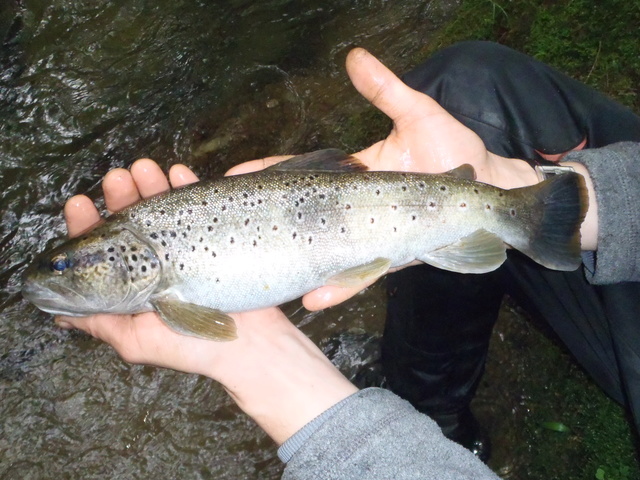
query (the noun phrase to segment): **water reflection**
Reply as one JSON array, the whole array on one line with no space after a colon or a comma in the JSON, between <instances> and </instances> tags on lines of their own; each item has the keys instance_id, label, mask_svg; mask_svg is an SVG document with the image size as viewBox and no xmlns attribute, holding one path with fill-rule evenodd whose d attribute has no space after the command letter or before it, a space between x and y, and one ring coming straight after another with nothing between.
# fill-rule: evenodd
<instances>
[{"instance_id":1,"label":"water reflection","mask_svg":"<svg viewBox=\"0 0 640 480\"><path fill-rule=\"evenodd\" d=\"M77 333L62 332L52 326L51 317L28 306L19 296L19 274L30 256L64 233L60 212L66 198L83 191L99 198L99 181L109 168L128 165L142 155L155 158L165 166L178 161L188 163L202 175L219 174L239 161L270 154L300 152L331 146L353 149L360 146L344 133L367 107L349 85L343 67L344 56L353 44L368 47L395 69L404 70L433 27L432 17L447 7L427 2L271 0L265 1L140 1L10 0L0 4L0 34L4 40L0 54L0 206L0 310L0 375L2 431L0 438L0 478L278 478L281 468L271 442L241 413L211 380L152 368L126 365L106 346ZM348 373L375 354L370 338L379 332L382 317L379 286L347 305L327 313L306 316L296 303L286 308Z\"/></svg>"}]
</instances>

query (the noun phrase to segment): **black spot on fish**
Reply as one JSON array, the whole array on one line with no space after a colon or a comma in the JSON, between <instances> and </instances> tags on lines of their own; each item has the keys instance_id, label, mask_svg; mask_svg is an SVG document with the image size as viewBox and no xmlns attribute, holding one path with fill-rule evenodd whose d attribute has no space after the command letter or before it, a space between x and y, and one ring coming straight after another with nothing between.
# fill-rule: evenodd
<instances>
[{"instance_id":1,"label":"black spot on fish","mask_svg":"<svg viewBox=\"0 0 640 480\"><path fill-rule=\"evenodd\" d=\"M231 244L235 243L235 241L234 237L232 237L230 238L230 242Z\"/></svg>"},{"instance_id":2,"label":"black spot on fish","mask_svg":"<svg viewBox=\"0 0 640 480\"><path fill-rule=\"evenodd\" d=\"M167 212L163 209L162 209L158 212L162 215L163 215Z\"/></svg>"},{"instance_id":3,"label":"black spot on fish","mask_svg":"<svg viewBox=\"0 0 640 480\"><path fill-rule=\"evenodd\" d=\"M124 246L120 246L120 248L121 252L125 252L126 251L126 247Z\"/></svg>"},{"instance_id":4,"label":"black spot on fish","mask_svg":"<svg viewBox=\"0 0 640 480\"><path fill-rule=\"evenodd\" d=\"M187 225L187 231L191 231L191 225Z\"/></svg>"},{"instance_id":5,"label":"black spot on fish","mask_svg":"<svg viewBox=\"0 0 640 480\"><path fill-rule=\"evenodd\" d=\"M146 226L151 226L151 221L148 220L144 223L146 223Z\"/></svg>"},{"instance_id":6,"label":"black spot on fish","mask_svg":"<svg viewBox=\"0 0 640 480\"><path fill-rule=\"evenodd\" d=\"M161 233L161 236L166 236L167 232L164 230L163 230L159 233Z\"/></svg>"},{"instance_id":7,"label":"black spot on fish","mask_svg":"<svg viewBox=\"0 0 640 480\"><path fill-rule=\"evenodd\" d=\"M516 210L512 208L510 211L510 215L513 217L517 216L516 215Z\"/></svg>"},{"instance_id":8,"label":"black spot on fish","mask_svg":"<svg viewBox=\"0 0 640 480\"><path fill-rule=\"evenodd\" d=\"M141 268L141 269L142 272L146 272L147 270L147 268L144 264Z\"/></svg>"},{"instance_id":9,"label":"black spot on fish","mask_svg":"<svg viewBox=\"0 0 640 480\"><path fill-rule=\"evenodd\" d=\"M262 199L258 199L257 202L258 204L262 204L263 202L263 200Z\"/></svg>"},{"instance_id":10,"label":"black spot on fish","mask_svg":"<svg viewBox=\"0 0 640 480\"><path fill-rule=\"evenodd\" d=\"M192 245L191 248L192 253L194 250L195 252L196 247Z\"/></svg>"},{"instance_id":11,"label":"black spot on fish","mask_svg":"<svg viewBox=\"0 0 640 480\"><path fill-rule=\"evenodd\" d=\"M216 195L219 191L216 187L213 192L214 192Z\"/></svg>"},{"instance_id":12,"label":"black spot on fish","mask_svg":"<svg viewBox=\"0 0 640 480\"><path fill-rule=\"evenodd\" d=\"M397 232L397 228L395 227L393 227L393 231L396 232Z\"/></svg>"},{"instance_id":13,"label":"black spot on fish","mask_svg":"<svg viewBox=\"0 0 640 480\"><path fill-rule=\"evenodd\" d=\"M110 256L109 259L109 261L113 262L114 260L115 262L115 258L112 256Z\"/></svg>"},{"instance_id":14,"label":"black spot on fish","mask_svg":"<svg viewBox=\"0 0 640 480\"><path fill-rule=\"evenodd\" d=\"M207 229L210 233L213 229L213 226L209 225L207 228Z\"/></svg>"},{"instance_id":15,"label":"black spot on fish","mask_svg":"<svg viewBox=\"0 0 640 480\"><path fill-rule=\"evenodd\" d=\"M263 185L259 184L257 187L257 189L261 190L263 189Z\"/></svg>"},{"instance_id":16,"label":"black spot on fish","mask_svg":"<svg viewBox=\"0 0 640 480\"><path fill-rule=\"evenodd\" d=\"M244 224L246 226L249 224L250 220L251 219L246 218L248 219L245 219Z\"/></svg>"},{"instance_id":17,"label":"black spot on fish","mask_svg":"<svg viewBox=\"0 0 640 480\"><path fill-rule=\"evenodd\" d=\"M182 232L183 239L184 238L188 237L187 236L187 233L186 232Z\"/></svg>"},{"instance_id":18,"label":"black spot on fish","mask_svg":"<svg viewBox=\"0 0 640 480\"><path fill-rule=\"evenodd\" d=\"M109 252L114 252L115 248L114 247L110 247L106 250Z\"/></svg>"},{"instance_id":19,"label":"black spot on fish","mask_svg":"<svg viewBox=\"0 0 640 480\"><path fill-rule=\"evenodd\" d=\"M134 269L134 267L130 265L129 264L128 269L129 271L133 271Z\"/></svg>"},{"instance_id":20,"label":"black spot on fish","mask_svg":"<svg viewBox=\"0 0 640 480\"><path fill-rule=\"evenodd\" d=\"M424 187L425 189L425 184L424 182L420 182L419 184L419 188L423 189Z\"/></svg>"},{"instance_id":21,"label":"black spot on fish","mask_svg":"<svg viewBox=\"0 0 640 480\"><path fill-rule=\"evenodd\" d=\"M278 226L276 225L275 224L272 228L273 231L277 231L278 230Z\"/></svg>"},{"instance_id":22,"label":"black spot on fish","mask_svg":"<svg viewBox=\"0 0 640 480\"><path fill-rule=\"evenodd\" d=\"M131 255L132 262L133 260L134 262L138 260L138 259L137 255L133 254L134 255Z\"/></svg>"},{"instance_id":23,"label":"black spot on fish","mask_svg":"<svg viewBox=\"0 0 640 480\"><path fill-rule=\"evenodd\" d=\"M441 185L440 190L444 192L445 190L446 192L447 188L446 186L442 186Z\"/></svg>"},{"instance_id":24,"label":"black spot on fish","mask_svg":"<svg viewBox=\"0 0 640 480\"><path fill-rule=\"evenodd\" d=\"M162 240L161 243L162 246L165 247L167 246L167 244L165 240Z\"/></svg>"},{"instance_id":25,"label":"black spot on fish","mask_svg":"<svg viewBox=\"0 0 640 480\"><path fill-rule=\"evenodd\" d=\"M216 217L214 217L213 220L214 223L217 223L218 222L218 218Z\"/></svg>"},{"instance_id":26,"label":"black spot on fish","mask_svg":"<svg viewBox=\"0 0 640 480\"><path fill-rule=\"evenodd\" d=\"M180 270L184 270L184 265L185 264L181 263L179 265Z\"/></svg>"},{"instance_id":27,"label":"black spot on fish","mask_svg":"<svg viewBox=\"0 0 640 480\"><path fill-rule=\"evenodd\" d=\"M257 242L255 239L253 242L253 246L256 247L257 246Z\"/></svg>"},{"instance_id":28,"label":"black spot on fish","mask_svg":"<svg viewBox=\"0 0 640 480\"><path fill-rule=\"evenodd\" d=\"M417 217L415 216L417 215L412 215L412 220L415 221Z\"/></svg>"},{"instance_id":29,"label":"black spot on fish","mask_svg":"<svg viewBox=\"0 0 640 480\"><path fill-rule=\"evenodd\" d=\"M464 202L461 202L459 206L461 207L459 208L466 208L467 206L468 205Z\"/></svg>"},{"instance_id":30,"label":"black spot on fish","mask_svg":"<svg viewBox=\"0 0 640 480\"><path fill-rule=\"evenodd\" d=\"M137 251L137 247L135 246L133 246L129 249L133 252L136 252Z\"/></svg>"},{"instance_id":31,"label":"black spot on fish","mask_svg":"<svg viewBox=\"0 0 640 480\"><path fill-rule=\"evenodd\" d=\"M181 219L178 219L177 221L177 225L180 226L181 226L182 222L181 223Z\"/></svg>"},{"instance_id":32,"label":"black spot on fish","mask_svg":"<svg viewBox=\"0 0 640 480\"><path fill-rule=\"evenodd\" d=\"M346 228L345 227L341 227L341 233L345 233L346 232Z\"/></svg>"},{"instance_id":33,"label":"black spot on fish","mask_svg":"<svg viewBox=\"0 0 640 480\"><path fill-rule=\"evenodd\" d=\"M351 209L351 205L350 204L346 204L345 207L346 211L347 210Z\"/></svg>"},{"instance_id":34,"label":"black spot on fish","mask_svg":"<svg viewBox=\"0 0 640 480\"><path fill-rule=\"evenodd\" d=\"M381 193L379 189L377 189L375 193L377 194L375 195L380 195L380 193Z\"/></svg>"},{"instance_id":35,"label":"black spot on fish","mask_svg":"<svg viewBox=\"0 0 640 480\"><path fill-rule=\"evenodd\" d=\"M243 193L243 196L245 199L248 198L248 194L247 193Z\"/></svg>"},{"instance_id":36,"label":"black spot on fish","mask_svg":"<svg viewBox=\"0 0 640 480\"><path fill-rule=\"evenodd\" d=\"M205 200L204 199L201 203L203 206L207 206L208 204L209 203Z\"/></svg>"},{"instance_id":37,"label":"black spot on fish","mask_svg":"<svg viewBox=\"0 0 640 480\"><path fill-rule=\"evenodd\" d=\"M476 188L474 188L474 192L475 194L479 194L479 190Z\"/></svg>"},{"instance_id":38,"label":"black spot on fish","mask_svg":"<svg viewBox=\"0 0 640 480\"><path fill-rule=\"evenodd\" d=\"M486 204L486 207L484 207L488 210L491 210L492 208L490 204Z\"/></svg>"},{"instance_id":39,"label":"black spot on fish","mask_svg":"<svg viewBox=\"0 0 640 480\"><path fill-rule=\"evenodd\" d=\"M205 246L204 249L206 251L210 250L209 249L208 246Z\"/></svg>"},{"instance_id":40,"label":"black spot on fish","mask_svg":"<svg viewBox=\"0 0 640 480\"><path fill-rule=\"evenodd\" d=\"M212 252L212 256L215 257L217 256L215 252L213 250Z\"/></svg>"},{"instance_id":41,"label":"black spot on fish","mask_svg":"<svg viewBox=\"0 0 640 480\"><path fill-rule=\"evenodd\" d=\"M187 212L188 214L192 214L193 212L193 210L192 209L188 209Z\"/></svg>"},{"instance_id":42,"label":"black spot on fish","mask_svg":"<svg viewBox=\"0 0 640 480\"><path fill-rule=\"evenodd\" d=\"M308 239L308 243L311 244L312 243L312 239L311 235Z\"/></svg>"},{"instance_id":43,"label":"black spot on fish","mask_svg":"<svg viewBox=\"0 0 640 480\"><path fill-rule=\"evenodd\" d=\"M326 219L322 218L321 219L321 224L324 225L326 224Z\"/></svg>"},{"instance_id":44,"label":"black spot on fish","mask_svg":"<svg viewBox=\"0 0 640 480\"><path fill-rule=\"evenodd\" d=\"M166 260L168 261L170 256L169 253L166 253L165 256L165 260Z\"/></svg>"},{"instance_id":45,"label":"black spot on fish","mask_svg":"<svg viewBox=\"0 0 640 480\"><path fill-rule=\"evenodd\" d=\"M152 239L156 239L158 238L158 234L154 232L155 233L151 233L150 236ZM132 251L134 251L133 248Z\"/></svg>"},{"instance_id":46,"label":"black spot on fish","mask_svg":"<svg viewBox=\"0 0 640 480\"><path fill-rule=\"evenodd\" d=\"M297 214L298 219L301 219L302 218L302 214L303 213L299 212Z\"/></svg>"},{"instance_id":47,"label":"black spot on fish","mask_svg":"<svg viewBox=\"0 0 640 480\"><path fill-rule=\"evenodd\" d=\"M171 231L170 234L171 237L174 238L178 235L177 234L175 231Z\"/></svg>"},{"instance_id":48,"label":"black spot on fish","mask_svg":"<svg viewBox=\"0 0 640 480\"><path fill-rule=\"evenodd\" d=\"M373 219L375 218L370 218L370 223L373 224L375 220Z\"/></svg>"},{"instance_id":49,"label":"black spot on fish","mask_svg":"<svg viewBox=\"0 0 640 480\"><path fill-rule=\"evenodd\" d=\"M405 186L400 187L402 188L402 191L406 191L407 189L407 187Z\"/></svg>"},{"instance_id":50,"label":"black spot on fish","mask_svg":"<svg viewBox=\"0 0 640 480\"><path fill-rule=\"evenodd\" d=\"M503 192L499 192L498 196L499 194L499 197L503 197Z\"/></svg>"},{"instance_id":51,"label":"black spot on fish","mask_svg":"<svg viewBox=\"0 0 640 480\"><path fill-rule=\"evenodd\" d=\"M294 240L297 236L297 232L293 232L292 237Z\"/></svg>"},{"instance_id":52,"label":"black spot on fish","mask_svg":"<svg viewBox=\"0 0 640 480\"><path fill-rule=\"evenodd\" d=\"M203 237L200 237L199 240L200 243L203 242Z\"/></svg>"},{"instance_id":53,"label":"black spot on fish","mask_svg":"<svg viewBox=\"0 0 640 480\"><path fill-rule=\"evenodd\" d=\"M233 202L234 201L234 197L232 196L230 196L229 199L230 202Z\"/></svg>"},{"instance_id":54,"label":"black spot on fish","mask_svg":"<svg viewBox=\"0 0 640 480\"><path fill-rule=\"evenodd\" d=\"M326 197L326 195L324 194L320 194L319 197L321 199L325 199Z\"/></svg>"},{"instance_id":55,"label":"black spot on fish","mask_svg":"<svg viewBox=\"0 0 640 480\"><path fill-rule=\"evenodd\" d=\"M397 205L393 205L391 206L392 210L397 210L398 206Z\"/></svg>"},{"instance_id":56,"label":"black spot on fish","mask_svg":"<svg viewBox=\"0 0 640 480\"><path fill-rule=\"evenodd\" d=\"M436 207L436 203L432 201L430 202L429 203L429 207L433 208Z\"/></svg>"},{"instance_id":57,"label":"black spot on fish","mask_svg":"<svg viewBox=\"0 0 640 480\"><path fill-rule=\"evenodd\" d=\"M152 262L150 265L152 269L155 269L157 267L157 263L156 262Z\"/></svg>"},{"instance_id":58,"label":"black spot on fish","mask_svg":"<svg viewBox=\"0 0 640 480\"><path fill-rule=\"evenodd\" d=\"M222 205L221 210L221 211L225 211L226 209L226 205Z\"/></svg>"}]
</instances>

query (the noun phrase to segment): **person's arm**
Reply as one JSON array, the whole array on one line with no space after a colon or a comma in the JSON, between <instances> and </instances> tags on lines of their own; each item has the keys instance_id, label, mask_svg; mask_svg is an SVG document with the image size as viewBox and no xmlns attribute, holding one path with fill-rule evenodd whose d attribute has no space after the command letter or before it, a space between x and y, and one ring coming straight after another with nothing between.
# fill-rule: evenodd
<instances>
[{"instance_id":1,"label":"person's arm","mask_svg":"<svg viewBox=\"0 0 640 480\"><path fill-rule=\"evenodd\" d=\"M606 284L630 281L640 281L640 143L624 142L600 148L572 152L565 157L563 163L588 173L584 176L591 180L591 193L589 215L596 217L590 225L588 217L583 224L583 246L588 242L593 242L588 250L597 250L591 255L583 255L588 280L595 284Z\"/></svg>"},{"instance_id":2,"label":"person's arm","mask_svg":"<svg viewBox=\"0 0 640 480\"><path fill-rule=\"evenodd\" d=\"M444 437L438 425L427 416L416 411L409 403L386 390L375 388L369 388L352 395L327 412L328 418L321 419L321 425L311 425L312 431L309 437L303 429L279 449L279 456L287 465L283 476L284 480L308 480L320 478L324 480L375 480L379 479L410 480L419 479L456 480L468 479L481 480L495 480L499 478L471 452ZM297 436L303 436L299 443L295 440Z\"/></svg>"}]
</instances>

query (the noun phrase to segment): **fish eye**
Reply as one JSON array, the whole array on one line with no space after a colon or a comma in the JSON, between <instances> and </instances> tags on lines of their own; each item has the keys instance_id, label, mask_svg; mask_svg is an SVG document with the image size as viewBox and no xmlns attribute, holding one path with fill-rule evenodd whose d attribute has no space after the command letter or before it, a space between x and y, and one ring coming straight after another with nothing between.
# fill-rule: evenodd
<instances>
[{"instance_id":1,"label":"fish eye","mask_svg":"<svg viewBox=\"0 0 640 480\"><path fill-rule=\"evenodd\" d=\"M50 266L51 271L56 274L61 275L69 266L69 260L66 254L58 254L51 259Z\"/></svg>"}]
</instances>

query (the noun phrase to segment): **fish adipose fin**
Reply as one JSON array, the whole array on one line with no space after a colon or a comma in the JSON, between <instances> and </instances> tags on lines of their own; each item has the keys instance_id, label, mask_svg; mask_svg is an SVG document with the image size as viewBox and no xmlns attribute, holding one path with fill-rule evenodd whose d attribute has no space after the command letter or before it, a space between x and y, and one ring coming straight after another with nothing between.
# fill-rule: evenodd
<instances>
[{"instance_id":1,"label":"fish adipose fin","mask_svg":"<svg viewBox=\"0 0 640 480\"><path fill-rule=\"evenodd\" d=\"M235 322L230 316L221 311L181 301L174 297L165 297L151 302L165 323L176 332L186 335L210 340L223 341L229 341L237 338Z\"/></svg>"},{"instance_id":2,"label":"fish adipose fin","mask_svg":"<svg viewBox=\"0 0 640 480\"><path fill-rule=\"evenodd\" d=\"M515 241L509 243L515 248L545 267L556 270L569 271L577 269L581 264L581 243L580 228L588 208L588 195L584 178L579 173L567 173L562 175L555 176L538 184L529 187L525 187L510 191L528 195L533 194L535 201L533 208L540 212L539 221L529 229L529 237L521 245Z\"/></svg>"},{"instance_id":3,"label":"fish adipose fin","mask_svg":"<svg viewBox=\"0 0 640 480\"><path fill-rule=\"evenodd\" d=\"M448 175L453 177L460 178L468 180L476 180L476 174L475 170L473 166L469 164L464 164L449 171L443 173L443 175Z\"/></svg>"},{"instance_id":4,"label":"fish adipose fin","mask_svg":"<svg viewBox=\"0 0 640 480\"><path fill-rule=\"evenodd\" d=\"M326 285L330 285L342 287L352 287L359 286L370 281L378 279L388 271L391 265L391 260L384 258L378 258L369 263L350 268L331 277L327 280Z\"/></svg>"},{"instance_id":5,"label":"fish adipose fin","mask_svg":"<svg viewBox=\"0 0 640 480\"><path fill-rule=\"evenodd\" d=\"M442 269L460 273L486 273L496 269L506 260L506 245L498 236L483 229L479 229L473 233L459 240L452 244L427 253L417 258L426 263Z\"/></svg>"},{"instance_id":6,"label":"fish adipose fin","mask_svg":"<svg viewBox=\"0 0 640 480\"><path fill-rule=\"evenodd\" d=\"M302 170L311 171L354 172L369 170L367 166L363 164L360 160L338 149L325 149L296 156L284 161L269 167L270 170L287 171L298 171Z\"/></svg>"}]
</instances>

